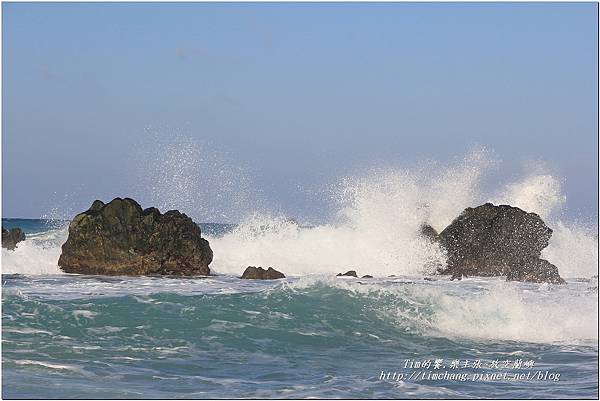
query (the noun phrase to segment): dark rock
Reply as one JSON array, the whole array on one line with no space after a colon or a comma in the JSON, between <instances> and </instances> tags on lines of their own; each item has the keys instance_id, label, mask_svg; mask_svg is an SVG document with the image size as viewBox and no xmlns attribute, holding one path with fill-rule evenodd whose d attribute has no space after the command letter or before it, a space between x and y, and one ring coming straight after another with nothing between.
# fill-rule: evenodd
<instances>
[{"instance_id":1,"label":"dark rock","mask_svg":"<svg viewBox=\"0 0 600 401\"><path fill-rule=\"evenodd\" d=\"M24 232L19 228L13 228L9 230L2 228L2 238L1 236L2 247L10 250L14 250L17 244L25 240L26 238Z\"/></svg>"},{"instance_id":2,"label":"dark rock","mask_svg":"<svg viewBox=\"0 0 600 401\"><path fill-rule=\"evenodd\" d=\"M456 273L453 273L450 279L451 281L458 280L458 281L462 280L463 276L466 277L467 277L467 275L463 273L459 272L454 272Z\"/></svg>"},{"instance_id":3,"label":"dark rock","mask_svg":"<svg viewBox=\"0 0 600 401\"><path fill-rule=\"evenodd\" d=\"M366 275L362 276L362 278L373 278L373 276L369 275Z\"/></svg>"},{"instance_id":4,"label":"dark rock","mask_svg":"<svg viewBox=\"0 0 600 401\"><path fill-rule=\"evenodd\" d=\"M343 276L358 277L356 271L350 270L352 271L346 271L348 272L341 274L343 273L338 273L337 276Z\"/></svg>"},{"instance_id":5,"label":"dark rock","mask_svg":"<svg viewBox=\"0 0 600 401\"><path fill-rule=\"evenodd\" d=\"M516 267L511 268L507 275L507 281L519 281L541 283L564 284L565 280L560 277L557 267L546 260L537 258L538 259L533 259L527 262L527 269L524 269Z\"/></svg>"},{"instance_id":6,"label":"dark rock","mask_svg":"<svg viewBox=\"0 0 600 401\"><path fill-rule=\"evenodd\" d=\"M241 278L244 279L257 279L266 280L286 278L284 274L270 267L266 270L261 267L249 266L244 272Z\"/></svg>"},{"instance_id":7,"label":"dark rock","mask_svg":"<svg viewBox=\"0 0 600 401\"><path fill-rule=\"evenodd\" d=\"M552 231L537 214L526 212L518 208L505 205L496 206L490 203L474 208L468 208L439 234L440 243L447 252L447 266L438 271L442 274L451 274L453 279L460 279L464 276L502 276L510 274L514 279L542 279L546 277L553 282L557 281L551 272L544 273L550 264L540 259L541 252L548 244Z\"/></svg>"},{"instance_id":8,"label":"dark rock","mask_svg":"<svg viewBox=\"0 0 600 401\"><path fill-rule=\"evenodd\" d=\"M58 263L62 270L68 273L111 275L162 275L185 276L206 275L210 273L209 265L212 260L213 254L207 240L201 238L200 228L186 215L174 210L161 214L157 208L142 209L135 200L116 198L107 205L97 199L88 210L75 216L69 226L69 236L62 249Z\"/></svg>"},{"instance_id":9,"label":"dark rock","mask_svg":"<svg viewBox=\"0 0 600 401\"><path fill-rule=\"evenodd\" d=\"M439 235L435 229L431 226L428 224L422 224L419 230L419 234L423 237L431 241L432 242L437 242L439 239Z\"/></svg>"}]
</instances>

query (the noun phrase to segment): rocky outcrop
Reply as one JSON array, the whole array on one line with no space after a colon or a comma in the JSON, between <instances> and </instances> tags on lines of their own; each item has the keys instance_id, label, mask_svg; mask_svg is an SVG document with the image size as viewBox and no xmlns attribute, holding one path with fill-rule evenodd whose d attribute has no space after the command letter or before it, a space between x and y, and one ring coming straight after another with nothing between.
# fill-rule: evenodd
<instances>
[{"instance_id":1,"label":"rocky outcrop","mask_svg":"<svg viewBox=\"0 0 600 401\"><path fill-rule=\"evenodd\" d=\"M257 279L264 280L279 279L286 278L284 274L270 267L266 270L261 267L249 266L243 273L241 279Z\"/></svg>"},{"instance_id":2,"label":"rocky outcrop","mask_svg":"<svg viewBox=\"0 0 600 401\"><path fill-rule=\"evenodd\" d=\"M70 223L68 239L62 247L62 253L58 262L61 269L68 273L111 275L170 275L185 276L206 275L210 273L209 265L212 260L213 254L207 240L201 238L200 228L186 215L174 210L161 214L157 208L142 209L140 205L132 199L117 198L106 204L98 200L94 201L90 209L77 215Z\"/></svg>"},{"instance_id":3,"label":"rocky outcrop","mask_svg":"<svg viewBox=\"0 0 600 401\"><path fill-rule=\"evenodd\" d=\"M348 272L341 274L343 273L338 273L337 275L338 277L343 276L354 277L358 277L356 271L352 270L350 271L346 271Z\"/></svg>"},{"instance_id":4,"label":"rocky outcrop","mask_svg":"<svg viewBox=\"0 0 600 401\"><path fill-rule=\"evenodd\" d=\"M9 250L14 250L17 244L25 240L26 238L24 232L19 228L13 228L9 230L2 228L2 238L1 236L2 247Z\"/></svg>"},{"instance_id":5,"label":"rocky outcrop","mask_svg":"<svg viewBox=\"0 0 600 401\"><path fill-rule=\"evenodd\" d=\"M564 281L559 277L557 267L540 258L541 252L548 244L552 231L537 214L526 212L518 208L505 205L496 206L490 203L474 208L468 208L438 235L439 242L447 252L447 266L439 271L443 274L451 274L453 279L459 279L463 276L507 276L509 280L559 283Z\"/></svg>"},{"instance_id":6,"label":"rocky outcrop","mask_svg":"<svg viewBox=\"0 0 600 401\"><path fill-rule=\"evenodd\" d=\"M543 259L538 258L530 260L525 263L526 268L514 267L507 272L507 281L518 281L540 283L565 284L565 280L560 277L557 267L551 263Z\"/></svg>"},{"instance_id":7,"label":"rocky outcrop","mask_svg":"<svg viewBox=\"0 0 600 401\"><path fill-rule=\"evenodd\" d=\"M439 239L439 235L437 232L431 225L427 224L422 224L419 229L419 233L422 237L426 238L432 242L437 242Z\"/></svg>"}]
</instances>

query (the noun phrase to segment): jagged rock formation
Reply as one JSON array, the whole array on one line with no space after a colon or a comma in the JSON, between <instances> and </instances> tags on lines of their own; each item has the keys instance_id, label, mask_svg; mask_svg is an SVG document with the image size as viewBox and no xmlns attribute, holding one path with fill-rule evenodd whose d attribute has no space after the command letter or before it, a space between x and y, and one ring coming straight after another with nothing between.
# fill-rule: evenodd
<instances>
[{"instance_id":1,"label":"jagged rock formation","mask_svg":"<svg viewBox=\"0 0 600 401\"><path fill-rule=\"evenodd\" d=\"M451 274L453 278L459 279L463 276L507 276L508 280L539 282L564 283L563 279L559 276L557 267L540 258L541 252L548 244L552 231L537 214L526 212L518 208L505 205L495 206L490 202L475 208L468 208L438 235L439 243L447 250L447 266L439 271L443 274Z\"/></svg>"},{"instance_id":2,"label":"jagged rock formation","mask_svg":"<svg viewBox=\"0 0 600 401\"><path fill-rule=\"evenodd\" d=\"M257 279L266 280L286 278L284 274L270 267L266 270L261 267L250 266L245 269L241 278L244 279Z\"/></svg>"},{"instance_id":3,"label":"jagged rock formation","mask_svg":"<svg viewBox=\"0 0 600 401\"><path fill-rule=\"evenodd\" d=\"M106 204L98 200L94 201L90 209L77 215L70 224L68 239L62 247L62 252L58 264L63 271L70 273L112 275L172 275L183 276L206 275L210 273L209 265L212 260L213 254L207 240L201 238L200 228L186 215L174 210L161 214L157 208L142 209L135 200L117 198Z\"/></svg>"}]
</instances>

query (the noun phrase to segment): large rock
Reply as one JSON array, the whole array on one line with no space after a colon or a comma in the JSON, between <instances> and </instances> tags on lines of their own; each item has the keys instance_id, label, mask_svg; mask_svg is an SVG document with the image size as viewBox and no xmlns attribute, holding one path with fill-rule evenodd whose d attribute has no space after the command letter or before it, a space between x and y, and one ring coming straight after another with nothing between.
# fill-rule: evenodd
<instances>
[{"instance_id":1,"label":"large rock","mask_svg":"<svg viewBox=\"0 0 600 401\"><path fill-rule=\"evenodd\" d=\"M117 198L106 204L96 199L89 210L79 214L70 222L68 239L62 247L62 253L58 262L62 270L68 273L111 275L176 275L183 276L206 275L210 273L209 265L212 260L213 254L207 240L201 238L200 228L186 215L174 210L161 214L157 208L142 209L140 205L132 199Z\"/></svg>"},{"instance_id":2,"label":"large rock","mask_svg":"<svg viewBox=\"0 0 600 401\"><path fill-rule=\"evenodd\" d=\"M19 228L13 228L9 230L2 228L2 238L1 236L2 247L13 251L16 247L17 243L24 241L26 238L24 232Z\"/></svg>"},{"instance_id":3,"label":"large rock","mask_svg":"<svg viewBox=\"0 0 600 401\"><path fill-rule=\"evenodd\" d=\"M469 275L480 276L508 276L509 280L541 282L562 282L556 267L545 260L540 259L541 252L548 244L552 231L537 214L526 212L518 208L505 205L496 206L490 203L474 208L468 208L438 235L439 242L447 250L447 266L439 272L443 274L452 274L454 279Z\"/></svg>"},{"instance_id":4,"label":"large rock","mask_svg":"<svg viewBox=\"0 0 600 401\"><path fill-rule=\"evenodd\" d=\"M259 279L263 280L278 279L285 278L284 274L270 267L266 270L261 267L250 266L243 272L242 279Z\"/></svg>"},{"instance_id":5,"label":"large rock","mask_svg":"<svg viewBox=\"0 0 600 401\"><path fill-rule=\"evenodd\" d=\"M341 277L343 276L354 277L358 277L358 276L356 272L357 271L351 270L344 273L339 273L335 276Z\"/></svg>"}]
</instances>

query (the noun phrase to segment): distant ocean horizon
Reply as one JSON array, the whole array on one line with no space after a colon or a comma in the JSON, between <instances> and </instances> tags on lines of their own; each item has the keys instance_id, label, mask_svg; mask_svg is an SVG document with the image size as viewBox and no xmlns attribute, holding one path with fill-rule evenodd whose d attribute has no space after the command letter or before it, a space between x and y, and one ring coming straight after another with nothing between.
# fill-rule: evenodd
<instances>
[{"instance_id":1,"label":"distant ocean horizon","mask_svg":"<svg viewBox=\"0 0 600 401\"><path fill-rule=\"evenodd\" d=\"M24 218L8 218L2 217L2 227L6 229L20 228L27 234L36 234L53 229L62 228L68 226L70 220L64 219L46 219ZM200 228L202 233L208 235L221 235L230 231L237 226L237 224L225 223L196 223Z\"/></svg>"}]
</instances>

